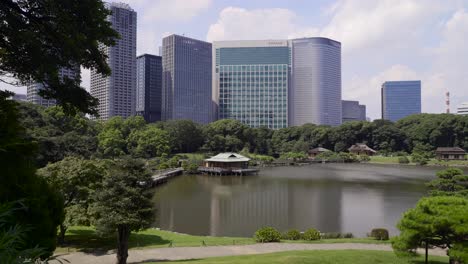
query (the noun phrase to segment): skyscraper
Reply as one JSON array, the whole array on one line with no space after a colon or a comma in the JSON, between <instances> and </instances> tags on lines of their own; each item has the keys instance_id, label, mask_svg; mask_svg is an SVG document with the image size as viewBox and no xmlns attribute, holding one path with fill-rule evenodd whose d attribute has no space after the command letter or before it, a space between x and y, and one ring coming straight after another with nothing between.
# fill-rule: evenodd
<instances>
[{"instance_id":1,"label":"skyscraper","mask_svg":"<svg viewBox=\"0 0 468 264\"><path fill-rule=\"evenodd\" d=\"M357 121L365 121L366 119L366 106L364 105L360 105L358 101L354 101L342 100L342 122Z\"/></svg>"},{"instance_id":2,"label":"skyscraper","mask_svg":"<svg viewBox=\"0 0 468 264\"><path fill-rule=\"evenodd\" d=\"M465 102L463 103L459 106L457 108L457 114L460 115L468 115L468 102Z\"/></svg>"},{"instance_id":3,"label":"skyscraper","mask_svg":"<svg viewBox=\"0 0 468 264\"><path fill-rule=\"evenodd\" d=\"M308 123L337 126L341 124L342 120L341 87L341 43L327 38L322 38L310 38L296 39L292 40L292 86L289 94L290 124L293 126L299 126Z\"/></svg>"},{"instance_id":4,"label":"skyscraper","mask_svg":"<svg viewBox=\"0 0 468 264\"><path fill-rule=\"evenodd\" d=\"M264 41L222 41L213 43L213 88L213 100L216 104L219 119L235 119L252 127L265 126L274 129L288 127L288 96L290 72L290 48L287 40L266 40Z\"/></svg>"},{"instance_id":5,"label":"skyscraper","mask_svg":"<svg viewBox=\"0 0 468 264\"><path fill-rule=\"evenodd\" d=\"M162 83L163 87L162 92L162 120L181 119L188 119L200 123L206 124L213 120L212 110L213 108L211 88L212 72L212 64L211 43L193 39L177 35L171 35L163 39L162 52L163 79Z\"/></svg>"},{"instance_id":6,"label":"skyscraper","mask_svg":"<svg viewBox=\"0 0 468 264\"><path fill-rule=\"evenodd\" d=\"M162 85L162 57L148 54L145 54L137 57L137 78L136 101L136 114L144 117L147 122L152 122L161 121Z\"/></svg>"},{"instance_id":7,"label":"skyscraper","mask_svg":"<svg viewBox=\"0 0 468 264\"><path fill-rule=\"evenodd\" d=\"M395 122L409 115L421 113L421 81L388 81L383 84L381 90L381 96L382 118L388 120Z\"/></svg>"},{"instance_id":8,"label":"skyscraper","mask_svg":"<svg viewBox=\"0 0 468 264\"><path fill-rule=\"evenodd\" d=\"M117 39L115 46L108 47L101 44L101 48L108 57L107 61L112 71L111 75L106 77L99 74L94 70L91 71L91 84L90 91L93 96L99 100L98 111L99 115L99 119L106 120L114 116L129 117L135 113L136 70L136 42L137 20L137 14L128 4L120 3L106 3L106 7L113 12L107 19L112 23L112 28L119 33L121 39Z\"/></svg>"},{"instance_id":9,"label":"skyscraper","mask_svg":"<svg viewBox=\"0 0 468 264\"><path fill-rule=\"evenodd\" d=\"M36 104L41 105L45 107L55 106L56 104L56 100L54 99L45 99L38 94L40 90L44 89L44 85L40 83L32 83L27 86L27 101ZM78 78L80 74L80 68L78 67L74 67L72 68L63 68L59 69L59 78L63 79L65 77L72 79Z\"/></svg>"}]
</instances>

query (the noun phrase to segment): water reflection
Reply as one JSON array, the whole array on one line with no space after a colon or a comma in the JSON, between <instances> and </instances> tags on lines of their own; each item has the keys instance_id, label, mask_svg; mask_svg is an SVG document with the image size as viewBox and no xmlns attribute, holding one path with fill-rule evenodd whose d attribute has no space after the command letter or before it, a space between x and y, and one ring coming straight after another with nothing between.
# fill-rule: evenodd
<instances>
[{"instance_id":1,"label":"water reflection","mask_svg":"<svg viewBox=\"0 0 468 264\"><path fill-rule=\"evenodd\" d=\"M156 225L164 229L190 234L220 236L250 236L261 226L273 226L283 231L292 228L304 230L313 226L323 232L350 232L362 237L374 227L386 227L392 234L396 232L395 225L404 211L413 206L426 191L423 183L434 176L436 168L374 166L370 165L350 165L328 164L296 167L269 168L261 171L258 176L236 177L196 176L182 176L157 189L154 200L157 211L157 221Z\"/></svg>"}]
</instances>

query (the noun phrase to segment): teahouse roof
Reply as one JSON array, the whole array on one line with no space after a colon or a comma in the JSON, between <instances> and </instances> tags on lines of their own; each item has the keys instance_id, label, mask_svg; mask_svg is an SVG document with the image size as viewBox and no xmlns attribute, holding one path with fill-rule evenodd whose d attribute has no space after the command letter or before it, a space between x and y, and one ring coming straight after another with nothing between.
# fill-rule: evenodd
<instances>
[{"instance_id":1,"label":"teahouse roof","mask_svg":"<svg viewBox=\"0 0 468 264\"><path fill-rule=\"evenodd\" d=\"M208 159L205 159L205 161L212 162L246 162L250 161L250 159L241 155L236 153L229 152L227 153L221 153Z\"/></svg>"},{"instance_id":2,"label":"teahouse roof","mask_svg":"<svg viewBox=\"0 0 468 264\"><path fill-rule=\"evenodd\" d=\"M348 149L350 152L353 151L369 151L374 153L378 152L369 147L365 144L361 143L356 143L358 144L353 145Z\"/></svg>"},{"instance_id":3,"label":"teahouse roof","mask_svg":"<svg viewBox=\"0 0 468 264\"><path fill-rule=\"evenodd\" d=\"M327 152L331 150L322 147L319 147L309 150L309 153L318 153Z\"/></svg>"},{"instance_id":4,"label":"teahouse roof","mask_svg":"<svg viewBox=\"0 0 468 264\"><path fill-rule=\"evenodd\" d=\"M457 147L439 147L436 149L436 153L445 154L463 154L467 153L461 148Z\"/></svg>"}]
</instances>

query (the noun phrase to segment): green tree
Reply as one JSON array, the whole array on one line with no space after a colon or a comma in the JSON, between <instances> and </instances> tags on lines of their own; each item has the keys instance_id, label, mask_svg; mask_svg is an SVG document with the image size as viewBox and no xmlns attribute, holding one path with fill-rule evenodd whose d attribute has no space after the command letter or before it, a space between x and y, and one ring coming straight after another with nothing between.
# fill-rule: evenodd
<instances>
[{"instance_id":1,"label":"green tree","mask_svg":"<svg viewBox=\"0 0 468 264\"><path fill-rule=\"evenodd\" d=\"M27 236L23 245L18 249L24 249L33 248L37 246L44 249L44 257L50 256L53 252L55 248L57 227L63 218L63 208L61 199L58 193L43 180L35 175L34 157L35 153L36 145L26 138L24 129L19 125L18 118L17 103L7 99L12 93L0 91L0 167L2 171L0 174L0 204L10 203L18 201L22 201L23 205L28 210L20 210L14 212L15 223L21 226L28 227Z\"/></svg>"},{"instance_id":2,"label":"green tree","mask_svg":"<svg viewBox=\"0 0 468 264\"><path fill-rule=\"evenodd\" d=\"M205 142L204 149L212 151L239 151L243 149L247 141L248 143L248 127L240 122L236 120L224 119L211 123L204 127Z\"/></svg>"},{"instance_id":3,"label":"green tree","mask_svg":"<svg viewBox=\"0 0 468 264\"><path fill-rule=\"evenodd\" d=\"M127 159L115 161L109 168L101 183L92 194L92 203L89 210L93 219L93 223L100 232L109 234L117 232L117 264L125 263L128 256L128 241L131 232L140 230L149 227L153 218L153 210L151 202L152 193L144 187L146 182L150 181L150 175L146 169L142 161Z\"/></svg>"},{"instance_id":4,"label":"green tree","mask_svg":"<svg viewBox=\"0 0 468 264\"><path fill-rule=\"evenodd\" d=\"M105 129L100 132L98 136L99 144L99 149L101 153L102 153L104 157L115 157L125 155L126 151L126 147L127 143L121 131L117 129Z\"/></svg>"},{"instance_id":5,"label":"green tree","mask_svg":"<svg viewBox=\"0 0 468 264\"><path fill-rule=\"evenodd\" d=\"M202 127L198 124L190 120L170 120L172 121L161 122L156 125L165 131L169 134L171 145L171 149L172 153L190 153L198 151L204 142L203 133Z\"/></svg>"},{"instance_id":6,"label":"green tree","mask_svg":"<svg viewBox=\"0 0 468 264\"><path fill-rule=\"evenodd\" d=\"M149 158L156 157L164 155L168 155L170 151L169 140L169 136L167 132L160 129L154 126L148 126L144 129L138 130L133 130L130 134L127 141L127 148L132 156L139 158Z\"/></svg>"},{"instance_id":7,"label":"green tree","mask_svg":"<svg viewBox=\"0 0 468 264\"><path fill-rule=\"evenodd\" d=\"M448 168L448 169L437 172L437 179L433 180L427 184L430 189L431 189L430 194L434 196L441 195L448 195L446 196L455 195L459 195L463 196L468 197L468 175L464 175L463 170L456 168Z\"/></svg>"},{"instance_id":8,"label":"green tree","mask_svg":"<svg viewBox=\"0 0 468 264\"><path fill-rule=\"evenodd\" d=\"M468 250L468 199L462 197L446 196L424 197L418 202L415 208L411 209L404 214L397 226L401 232L399 236L392 241L392 245L395 251L399 254L404 255L408 253L414 253L417 248L424 245L440 247L449 249L448 254L450 257L450 263L459 263L468 261L468 257L466 253Z\"/></svg>"},{"instance_id":9,"label":"green tree","mask_svg":"<svg viewBox=\"0 0 468 264\"><path fill-rule=\"evenodd\" d=\"M89 196L92 190L96 188L96 184L99 183L105 172L104 166L101 162L75 157L68 157L60 161L49 165L42 169L38 170L38 175L43 178L56 190L63 196L63 205L65 209L65 216L64 220L60 225L59 242L63 243L68 226L72 225L89 224L89 220L86 213L89 203Z\"/></svg>"},{"instance_id":10,"label":"green tree","mask_svg":"<svg viewBox=\"0 0 468 264\"><path fill-rule=\"evenodd\" d=\"M99 47L99 43L106 45L113 45L118 35L111 27L111 22L106 19L111 12L105 8L103 2L99 0L83 0L79 1L67 0L1 0L0 5L0 19L2 25L0 29L0 80L4 82L10 82L10 76L17 80L11 84L20 85L31 82L37 82L45 84L45 88L39 92L43 97L57 99L67 112L73 112L77 109L82 112L96 114L97 100L90 95L84 88L80 87L81 78L73 79L65 78L61 80L58 73L61 67L70 68L80 65L85 68L93 68L99 73L107 75L111 73L106 61L106 57Z\"/></svg>"}]
</instances>

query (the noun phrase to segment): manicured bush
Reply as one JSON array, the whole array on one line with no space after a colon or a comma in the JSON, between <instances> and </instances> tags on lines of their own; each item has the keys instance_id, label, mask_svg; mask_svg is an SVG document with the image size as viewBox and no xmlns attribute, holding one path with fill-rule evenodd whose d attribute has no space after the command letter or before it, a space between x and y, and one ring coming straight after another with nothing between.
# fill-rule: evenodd
<instances>
[{"instance_id":1,"label":"manicured bush","mask_svg":"<svg viewBox=\"0 0 468 264\"><path fill-rule=\"evenodd\" d=\"M408 164L410 163L409 159L405 156L399 156L398 161L400 164Z\"/></svg>"},{"instance_id":2,"label":"manicured bush","mask_svg":"<svg viewBox=\"0 0 468 264\"><path fill-rule=\"evenodd\" d=\"M292 230L289 230L283 234L283 238L287 240L297 240L301 239L301 234L298 230L294 229L290 229Z\"/></svg>"},{"instance_id":3,"label":"manicured bush","mask_svg":"<svg viewBox=\"0 0 468 264\"><path fill-rule=\"evenodd\" d=\"M342 233L342 238L352 238L355 236L351 233L344 233L343 235Z\"/></svg>"},{"instance_id":4,"label":"manicured bush","mask_svg":"<svg viewBox=\"0 0 468 264\"><path fill-rule=\"evenodd\" d=\"M427 156L423 154L415 153L413 153L412 158L412 162L417 163L419 165L425 165L427 164L429 160Z\"/></svg>"},{"instance_id":5,"label":"manicured bush","mask_svg":"<svg viewBox=\"0 0 468 264\"><path fill-rule=\"evenodd\" d=\"M320 233L320 232L313 228L310 228L303 233L302 238L305 240L311 241L314 240L319 240L321 238Z\"/></svg>"},{"instance_id":6,"label":"manicured bush","mask_svg":"<svg viewBox=\"0 0 468 264\"><path fill-rule=\"evenodd\" d=\"M373 228L370 234L370 237L373 237L378 240L388 240L389 238L389 233L387 229L381 228L375 228L374 230Z\"/></svg>"},{"instance_id":7,"label":"manicured bush","mask_svg":"<svg viewBox=\"0 0 468 264\"><path fill-rule=\"evenodd\" d=\"M354 237L352 233L346 233L332 232L330 233L322 233L320 237L322 238L320 239L333 239L348 238L352 238Z\"/></svg>"},{"instance_id":8,"label":"manicured bush","mask_svg":"<svg viewBox=\"0 0 468 264\"><path fill-rule=\"evenodd\" d=\"M256 231L255 234L254 239L255 237L256 242L266 243L271 242L279 242L281 238L281 235L279 231L274 228L270 227L265 227Z\"/></svg>"},{"instance_id":9,"label":"manicured bush","mask_svg":"<svg viewBox=\"0 0 468 264\"><path fill-rule=\"evenodd\" d=\"M368 155L362 154L364 155L359 155L359 161L362 162L368 162L370 161L370 157Z\"/></svg>"}]
</instances>

